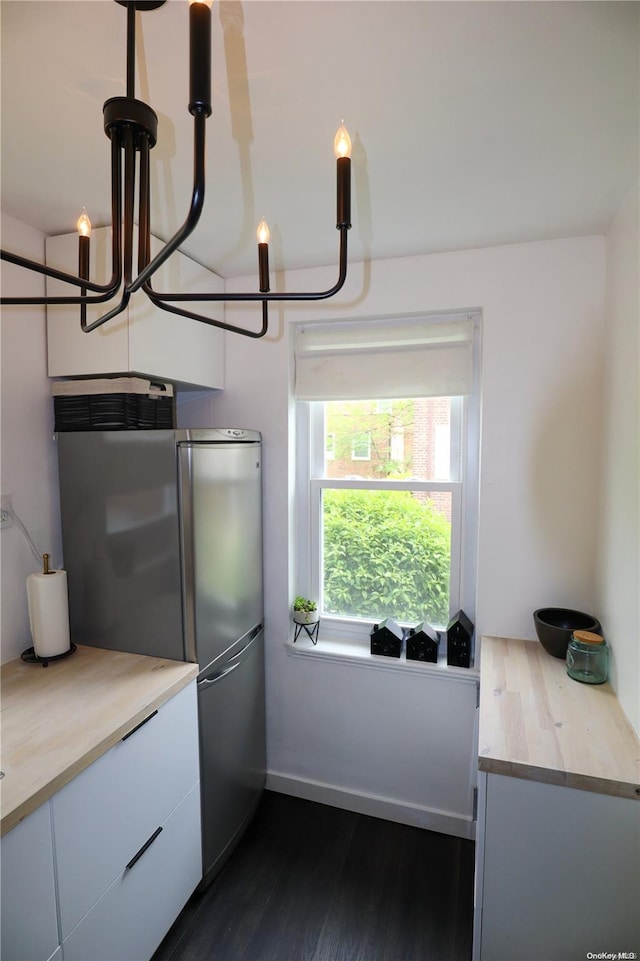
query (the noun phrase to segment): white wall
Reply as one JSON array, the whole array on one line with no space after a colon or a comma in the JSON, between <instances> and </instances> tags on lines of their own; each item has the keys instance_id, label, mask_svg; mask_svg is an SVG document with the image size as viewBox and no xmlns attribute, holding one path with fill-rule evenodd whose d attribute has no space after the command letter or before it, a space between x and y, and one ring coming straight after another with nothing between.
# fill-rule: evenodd
<instances>
[{"instance_id":1,"label":"white wall","mask_svg":"<svg viewBox=\"0 0 640 961\"><path fill-rule=\"evenodd\" d=\"M479 307L483 310L482 384L482 454L477 622L480 632L533 638L532 610L539 605L561 603L591 610L594 604L596 531L593 520L598 498L597 466L601 441L602 349L604 328L605 242L601 236L517 245L353 265L345 290L328 304L286 309L287 320L361 317ZM284 470L288 460L290 345L282 317L276 316L273 333L258 341L226 335L227 386L223 394L198 399L182 408L190 423L233 421L263 430L266 438L267 547L276 551L279 563L284 558L289 534L289 484L284 484ZM273 583L279 594L274 612L282 635L287 628L288 578L281 562ZM321 285L332 277L324 268L287 274L287 289ZM256 324L256 308L229 307L229 319Z\"/></svg>"},{"instance_id":2,"label":"white wall","mask_svg":"<svg viewBox=\"0 0 640 961\"><path fill-rule=\"evenodd\" d=\"M271 772L305 789L305 779L348 796L375 795L408 807L416 797L426 805L447 807L440 782L434 787L428 759L417 753L402 785L385 775L379 752L363 755L363 717L392 718L390 741L380 748L392 753L420 709L414 681L398 677L386 685L375 672L323 662L288 656L283 643L289 632L289 602L297 587L291 562L293 455L289 322L295 319L378 315L479 307L483 310L483 430L477 631L533 637L531 612L537 605L560 603L592 611L601 618L613 648L612 677L627 713L638 727L638 380L637 189L622 207L606 242L600 237L518 245L352 266L346 289L333 302L274 312L273 333L257 341L227 335L227 388L222 394L191 396L180 404L180 423L255 427L264 433L266 582L269 760ZM1 493L9 493L40 550L49 550L57 564L60 556L57 468L50 387L46 374L44 309L3 308ZM30 645L24 581L36 564L22 535L13 528L2 531L2 661L10 659ZM39 259L44 251L40 233L3 216L3 245ZM288 289L332 284L332 272L321 269L286 276ZM2 264L3 290L38 289L40 280ZM601 367L605 285L605 253L608 267L606 344L607 374L603 396ZM255 309L234 309L228 315L258 325ZM597 467L606 451L600 512ZM606 433L600 433L603 406Z\"/></svg>"},{"instance_id":3,"label":"white wall","mask_svg":"<svg viewBox=\"0 0 640 961\"><path fill-rule=\"evenodd\" d=\"M612 678L627 713L637 725L638 695L638 307L636 275L638 259L637 194L631 194L608 236L509 246L352 266L347 286L337 300L274 313L273 331L262 341L226 335L227 389L221 394L188 396L179 405L180 423L255 427L264 433L266 592L269 763L272 777L291 789L357 804L359 798L377 798L384 809L412 810L421 824L435 811L461 818L468 799L455 769L452 794L435 775L433 745L420 752L420 731L435 723L426 705L439 702L439 693L426 698L409 674L385 679L386 673L289 656L283 642L289 631L289 602L297 587L289 550L294 536L292 502L294 451L288 323L296 319L379 315L477 307L483 310L483 391L477 627L480 632L534 637L530 612L538 605L561 603L600 615L613 649ZM2 493L9 493L39 548L60 559L57 469L50 387L46 374L44 310L5 307L2 326ZM24 580L36 565L22 535L15 527L2 532L2 661L30 646ZM43 237L21 224L3 217L3 244L40 258ZM288 289L332 284L331 272L321 269L286 276ZM3 287L40 284L3 264ZM257 325L256 309L230 308L230 319ZM368 751L367 718L387 735ZM454 737L470 740L468 716ZM604 393L601 366L605 331L607 370ZM417 720L418 732L412 748L405 733ZM605 450L602 499L597 467ZM609 272L605 330L605 257ZM600 429L603 406L606 434Z\"/></svg>"},{"instance_id":4,"label":"white wall","mask_svg":"<svg viewBox=\"0 0 640 961\"><path fill-rule=\"evenodd\" d=\"M407 810L413 803L459 816L462 793L440 796L434 784L437 757L422 750L421 732L435 726L443 733L452 718L428 708L429 698L414 698L413 681L401 678L382 685L375 671L289 656L283 643L289 632L289 605L296 588L289 547L293 539L291 492L294 466L291 454L290 348L285 325L292 320L374 316L478 307L483 310L482 387L482 435L476 627L478 632L534 638L532 611L539 606L560 604L598 614L595 575L598 499L598 464L601 446L602 352L605 282L605 242L603 237L586 237L353 265L345 290L329 303L276 312L273 332L262 342L227 336L226 391L213 398L202 398L182 407L183 423L255 427L265 436L265 530L267 605L269 767L278 783L296 784L309 796L351 796L355 807L360 795L377 795ZM332 271L317 269L286 275L286 289L320 289L333 283ZM363 752L362 717L386 721L386 737L372 753ZM471 749L472 731L468 725L447 742L452 752ZM402 781L388 777L399 752L415 760ZM231 321L256 326L256 311L239 307L227 310Z\"/></svg>"},{"instance_id":5,"label":"white wall","mask_svg":"<svg viewBox=\"0 0 640 961\"><path fill-rule=\"evenodd\" d=\"M45 311L43 307L3 307L1 329L1 451L0 474L1 493L11 493L13 506L29 531L38 551L50 553L53 566L61 564L61 542L56 448L52 438L54 423L50 381L47 376L46 355ZM15 658L33 643L29 631L25 578L39 567L18 525L0 531L2 608L1 662ZM44 258L44 237L40 232L2 215L2 245L12 251L42 262ZM44 279L3 262L1 269L2 290L5 296L39 295L44 293Z\"/></svg>"},{"instance_id":6,"label":"white wall","mask_svg":"<svg viewBox=\"0 0 640 961\"><path fill-rule=\"evenodd\" d=\"M602 461L601 537L599 549L599 603L611 651L610 676L624 710L636 730L640 735L640 323L640 241L639 220L640 202L639 187L637 182L619 210L607 236L607 288L606 309L607 323L605 345L606 371L603 404L605 427Z\"/></svg>"}]
</instances>

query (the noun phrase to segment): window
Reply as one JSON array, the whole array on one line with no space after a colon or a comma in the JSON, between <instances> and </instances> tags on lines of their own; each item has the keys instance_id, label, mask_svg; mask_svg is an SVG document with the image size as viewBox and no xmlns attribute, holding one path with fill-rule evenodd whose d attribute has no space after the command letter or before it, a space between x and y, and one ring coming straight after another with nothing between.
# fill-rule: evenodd
<instances>
[{"instance_id":1,"label":"window","mask_svg":"<svg viewBox=\"0 0 640 961\"><path fill-rule=\"evenodd\" d=\"M362 460L367 461L371 460L371 435L366 432L352 434L351 445L351 460Z\"/></svg>"},{"instance_id":2,"label":"window","mask_svg":"<svg viewBox=\"0 0 640 961\"><path fill-rule=\"evenodd\" d=\"M297 583L318 601L322 617L321 630L325 638L356 635L368 639L372 624L388 616L409 627L425 620L433 627L444 628L449 619L461 607L474 619L475 543L477 496L478 405L476 393L442 396L442 353L438 354L438 384L432 396L412 388L411 396L380 397L363 397L367 366L359 350L357 366L362 383L350 397L350 375L342 383L346 397L334 396L341 391L340 355L346 333L337 333L338 350L329 324L324 327L331 336L331 348L327 371L327 398L317 397L325 389L316 377L322 365L315 353L311 386L305 386L305 346L296 351L298 451L304 451L298 462L298 531ZM460 378L460 356L456 355L457 370L445 374L458 386L477 384L477 376ZM436 327L435 342L447 341L447 317L439 327L429 318L429 330ZM380 387L381 364L377 362L371 382ZM310 331L314 351L325 335ZM465 342L470 351L473 341L474 319ZM384 342L385 365L394 347ZM403 341L409 327L402 325ZM422 356L421 369L429 365ZM477 359L470 368L477 371Z\"/></svg>"},{"instance_id":3,"label":"window","mask_svg":"<svg viewBox=\"0 0 640 961\"><path fill-rule=\"evenodd\" d=\"M335 459L335 435L332 433L325 433L325 457L326 461Z\"/></svg>"},{"instance_id":4,"label":"window","mask_svg":"<svg viewBox=\"0 0 640 961\"><path fill-rule=\"evenodd\" d=\"M391 431L390 445L391 460L400 463L404 461L405 456L404 437L404 433L402 429Z\"/></svg>"},{"instance_id":5,"label":"window","mask_svg":"<svg viewBox=\"0 0 640 961\"><path fill-rule=\"evenodd\" d=\"M377 401L316 402L310 406L312 457L316 467L310 479L312 585L324 618L375 621L390 616L403 623L415 624L425 620L434 627L445 627L452 607L457 607L459 595L459 550L461 531L461 488L458 462L461 402L459 398L417 398L396 400L393 425L377 412ZM436 426L447 429L450 474L445 481L434 481ZM357 437L368 455L356 478L351 471ZM393 457L399 422L406 440L402 461ZM330 462L321 457L329 432L334 436L334 458ZM371 428L353 433L355 425Z\"/></svg>"}]
</instances>

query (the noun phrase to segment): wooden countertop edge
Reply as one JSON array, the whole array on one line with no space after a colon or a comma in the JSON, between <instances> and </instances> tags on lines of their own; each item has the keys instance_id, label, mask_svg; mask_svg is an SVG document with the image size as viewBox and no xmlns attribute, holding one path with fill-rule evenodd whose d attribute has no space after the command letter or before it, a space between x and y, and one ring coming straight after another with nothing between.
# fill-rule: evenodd
<instances>
[{"instance_id":1,"label":"wooden countertop edge","mask_svg":"<svg viewBox=\"0 0 640 961\"><path fill-rule=\"evenodd\" d=\"M630 782L623 782L555 769L538 767L517 762L511 762L498 759L479 756L478 765L480 771L491 774L496 774L563 787L567 787L594 793L630 799L636 801L640 801L640 786Z\"/></svg>"},{"instance_id":2,"label":"wooden countertop edge","mask_svg":"<svg viewBox=\"0 0 640 961\"><path fill-rule=\"evenodd\" d=\"M154 711L185 687L197 676L199 669L197 664L189 664L184 662L185 672L174 680L160 693L153 697L126 720L92 745L71 762L61 771L22 801L17 803L13 808L3 812L0 821L0 837L2 837L34 811L112 747Z\"/></svg>"},{"instance_id":3,"label":"wooden countertop edge","mask_svg":"<svg viewBox=\"0 0 640 961\"><path fill-rule=\"evenodd\" d=\"M640 801L640 743L609 684L594 686L567 681L566 670L561 660L548 657L536 641L484 634L482 641L478 745L478 770L485 772ZM614 764L594 764L594 759L615 742L617 752ZM526 757L535 752L534 764Z\"/></svg>"}]
</instances>

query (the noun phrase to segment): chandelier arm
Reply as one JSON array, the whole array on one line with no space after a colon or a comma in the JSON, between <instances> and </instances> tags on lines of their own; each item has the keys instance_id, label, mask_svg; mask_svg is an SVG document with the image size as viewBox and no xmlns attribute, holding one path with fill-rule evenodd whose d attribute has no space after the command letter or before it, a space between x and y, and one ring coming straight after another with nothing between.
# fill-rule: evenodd
<instances>
[{"instance_id":1,"label":"chandelier arm","mask_svg":"<svg viewBox=\"0 0 640 961\"><path fill-rule=\"evenodd\" d=\"M150 165L149 158L150 152L149 143L146 139L140 150L140 175L138 215L139 223L138 248L138 274L144 269L149 262L151 253L150 248Z\"/></svg>"},{"instance_id":2,"label":"chandelier arm","mask_svg":"<svg viewBox=\"0 0 640 961\"><path fill-rule=\"evenodd\" d=\"M265 302L300 301L312 301L330 298L342 288L345 282L347 273L347 237L348 225L339 226L340 234L339 276L335 285L327 290L316 292L243 292L179 293L169 293L152 291L154 302L158 305L168 302L174 303L207 302L244 302L261 301Z\"/></svg>"},{"instance_id":3,"label":"chandelier arm","mask_svg":"<svg viewBox=\"0 0 640 961\"><path fill-rule=\"evenodd\" d=\"M134 212L135 200L135 179L136 167L134 134L131 127L127 126L124 130L123 138L124 158L124 233L123 268L125 289L130 290L132 277L133 249Z\"/></svg>"},{"instance_id":4,"label":"chandelier arm","mask_svg":"<svg viewBox=\"0 0 640 961\"><path fill-rule=\"evenodd\" d=\"M262 338L268 331L268 303L266 299L262 299L262 328L258 331L253 331L233 325L181 308L172 305L163 300L159 299L148 283L144 287L145 292L154 305L163 310L216 327L229 332L253 338Z\"/></svg>"},{"instance_id":5,"label":"chandelier arm","mask_svg":"<svg viewBox=\"0 0 640 961\"><path fill-rule=\"evenodd\" d=\"M135 181L136 147L134 133L130 126L125 126L123 133L123 147L125 156L124 167L125 188L124 197L124 248L122 260L124 264L124 286L122 296L119 303L106 313L89 324L86 320L86 304L81 304L81 330L88 334L125 310L129 303L131 295L130 282L132 273L133 251L133 238L135 195ZM148 142L145 138L141 146L141 150L148 150Z\"/></svg>"},{"instance_id":6,"label":"chandelier arm","mask_svg":"<svg viewBox=\"0 0 640 961\"><path fill-rule=\"evenodd\" d=\"M112 230L112 277L106 284L94 283L83 277L72 275L17 255L5 250L0 251L0 258L21 267L43 275L99 294L94 297L81 295L74 297L67 296L15 297L0 297L0 305L82 305L104 303L114 297L122 283L121 229L122 217L121 168L120 148L116 139L112 139L111 159L112 179L112 223L118 227Z\"/></svg>"},{"instance_id":7,"label":"chandelier arm","mask_svg":"<svg viewBox=\"0 0 640 961\"><path fill-rule=\"evenodd\" d=\"M3 250L1 259L17 266L68 283L80 288L87 287L91 290L101 290L105 292L95 297L84 297L80 295L76 297L0 297L0 304L7 306L22 304L28 304L44 306L50 305L54 306L59 305L75 306L79 304L103 304L115 296L122 281L122 276L119 270L112 284L89 284L80 277L76 277L72 274L65 274L58 270L44 269L43 265Z\"/></svg>"},{"instance_id":8,"label":"chandelier arm","mask_svg":"<svg viewBox=\"0 0 640 961\"><path fill-rule=\"evenodd\" d=\"M94 297L80 295L75 297L65 296L0 296L0 305L70 305L103 303L113 298L121 285L122 275L119 268L120 260L116 261L116 268L110 282L104 285L89 282L79 277L65 273L11 253L2 249L0 259L21 267L84 289L104 292Z\"/></svg>"},{"instance_id":9,"label":"chandelier arm","mask_svg":"<svg viewBox=\"0 0 640 961\"><path fill-rule=\"evenodd\" d=\"M145 285L155 272L188 237L196 227L201 215L204 202L205 188L205 138L207 113L202 109L196 109L194 113L194 179L191 203L187 217L181 227L154 258L150 260L129 287L130 293L134 292Z\"/></svg>"},{"instance_id":10,"label":"chandelier arm","mask_svg":"<svg viewBox=\"0 0 640 961\"><path fill-rule=\"evenodd\" d=\"M120 302L108 312L89 324L86 323L86 304L81 304L81 328L84 333L89 333L101 326L127 308L130 298L130 293L124 288Z\"/></svg>"},{"instance_id":11,"label":"chandelier arm","mask_svg":"<svg viewBox=\"0 0 640 961\"><path fill-rule=\"evenodd\" d=\"M35 296L0 296L0 304L5 305L76 305L84 303L104 303L113 297L120 286L121 278L117 278L117 283L114 282L111 286L88 283L81 278L53 269L6 251L2 249L0 258L19 267L30 270L81 288L85 286L92 290L100 290L105 292L95 297Z\"/></svg>"}]
</instances>

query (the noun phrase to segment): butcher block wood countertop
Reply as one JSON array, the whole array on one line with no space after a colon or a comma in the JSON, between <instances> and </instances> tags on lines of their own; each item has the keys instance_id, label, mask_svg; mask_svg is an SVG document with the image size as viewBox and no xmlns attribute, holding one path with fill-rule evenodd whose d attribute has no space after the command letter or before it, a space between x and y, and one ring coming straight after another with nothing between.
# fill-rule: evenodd
<instances>
[{"instance_id":1,"label":"butcher block wood countertop","mask_svg":"<svg viewBox=\"0 0 640 961\"><path fill-rule=\"evenodd\" d=\"M17 660L4 664L1 671L0 729L1 745L0 768L5 774L0 783L1 831L2 836L103 754L150 714L185 686L199 672L196 664L79 646L73 654L46 667Z\"/></svg>"},{"instance_id":2,"label":"butcher block wood countertop","mask_svg":"<svg viewBox=\"0 0 640 961\"><path fill-rule=\"evenodd\" d=\"M482 771L575 788L598 793L640 800L640 743L609 684L591 685L575 681L567 675L565 662L548 654L538 642L483 636L481 650L479 741L479 767Z\"/></svg>"}]
</instances>

